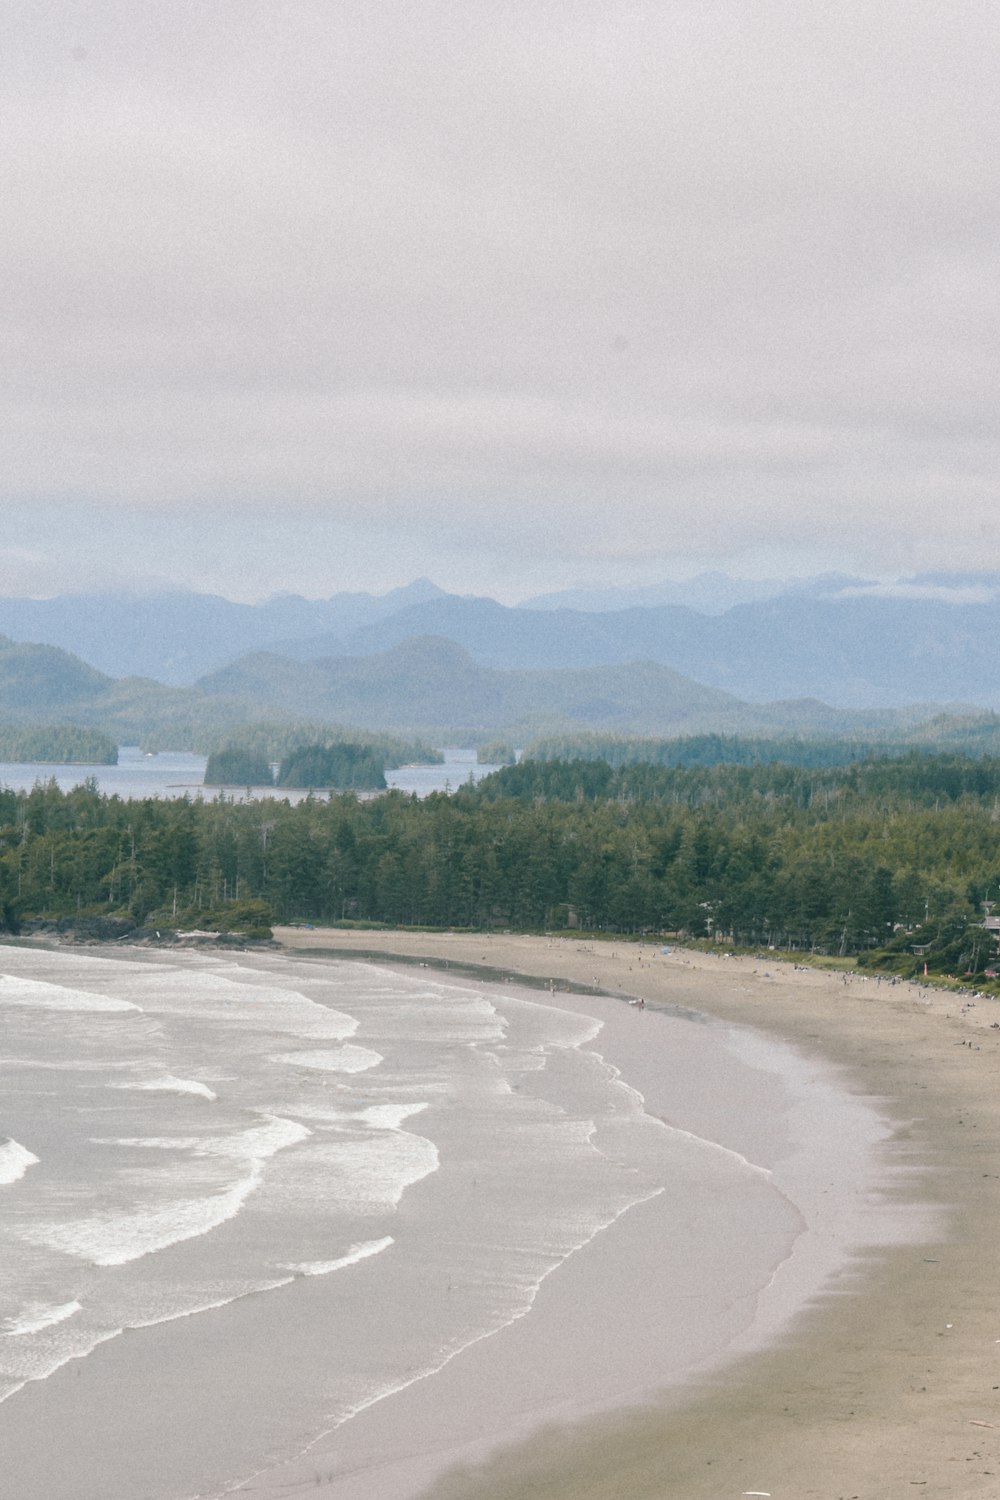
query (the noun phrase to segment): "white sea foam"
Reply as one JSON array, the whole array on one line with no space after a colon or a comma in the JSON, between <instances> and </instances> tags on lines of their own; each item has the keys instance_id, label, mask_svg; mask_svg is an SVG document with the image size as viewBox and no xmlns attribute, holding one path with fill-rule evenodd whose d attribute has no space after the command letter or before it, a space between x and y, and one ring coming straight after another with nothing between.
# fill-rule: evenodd
<instances>
[{"instance_id":1,"label":"white sea foam","mask_svg":"<svg viewBox=\"0 0 1000 1500\"><path fill-rule=\"evenodd\" d=\"M319 1071L349 1074L356 1074L376 1067L384 1061L383 1055L370 1049L349 1044L337 1049L306 1051L280 1054L275 1060L300 1067Z\"/></svg>"},{"instance_id":2,"label":"white sea foam","mask_svg":"<svg viewBox=\"0 0 1000 1500\"><path fill-rule=\"evenodd\" d=\"M720 1143L665 1122L669 1130L676 1136L683 1138L712 1153L718 1154L736 1163L741 1167L770 1180L773 1176L771 1169L755 1163L741 1153Z\"/></svg>"},{"instance_id":3,"label":"white sea foam","mask_svg":"<svg viewBox=\"0 0 1000 1500\"><path fill-rule=\"evenodd\" d=\"M84 1329L72 1336L66 1334L56 1338L43 1330L37 1335L2 1348L5 1378L18 1382L11 1387L0 1390L0 1402L6 1400L29 1382L45 1379L63 1366L76 1359L84 1358L100 1345L121 1336L123 1329L117 1327Z\"/></svg>"},{"instance_id":4,"label":"white sea foam","mask_svg":"<svg viewBox=\"0 0 1000 1500\"><path fill-rule=\"evenodd\" d=\"M108 1012L137 1011L141 1008L129 1002L106 995L53 984L20 976L0 975L0 1003L18 1006L54 1010Z\"/></svg>"},{"instance_id":5,"label":"white sea foam","mask_svg":"<svg viewBox=\"0 0 1000 1500\"><path fill-rule=\"evenodd\" d=\"M119 1090L192 1095L215 1101L218 1095L204 1084L194 1080L181 1079L167 1074L160 1077L140 1082L130 1082L110 1085Z\"/></svg>"},{"instance_id":6,"label":"white sea foam","mask_svg":"<svg viewBox=\"0 0 1000 1500\"><path fill-rule=\"evenodd\" d=\"M150 969L130 981L130 993L135 993L150 1011L161 1016L195 1017L204 1022L238 1025L247 1032L273 1032L312 1041L342 1040L354 1034L359 1024L354 1016L317 1002L297 990L265 983L250 983L225 976L233 971L222 962L214 970L192 966L183 976L183 985L178 985L178 975L172 967Z\"/></svg>"},{"instance_id":7,"label":"white sea foam","mask_svg":"<svg viewBox=\"0 0 1000 1500\"><path fill-rule=\"evenodd\" d=\"M429 1107L425 1101L406 1105L380 1105L370 1106L360 1111L355 1118L377 1129L394 1130L400 1129L404 1121L424 1111Z\"/></svg>"},{"instance_id":8,"label":"white sea foam","mask_svg":"<svg viewBox=\"0 0 1000 1500\"><path fill-rule=\"evenodd\" d=\"M39 1158L12 1138L0 1139L0 1185L11 1185L23 1177L28 1167L38 1163Z\"/></svg>"},{"instance_id":9,"label":"white sea foam","mask_svg":"<svg viewBox=\"0 0 1000 1500\"><path fill-rule=\"evenodd\" d=\"M104 1215L26 1231L23 1237L32 1243L49 1246L101 1266L117 1266L164 1249L173 1244L205 1234L236 1215L249 1195L259 1186L260 1174L256 1168L230 1189L210 1197L170 1202L158 1209L119 1215Z\"/></svg>"},{"instance_id":10,"label":"white sea foam","mask_svg":"<svg viewBox=\"0 0 1000 1500\"><path fill-rule=\"evenodd\" d=\"M305 1276L322 1276L357 1263L362 1260L378 1254L387 1249L394 1243L393 1237L387 1236L380 1239L352 1244L345 1255L333 1260L293 1263L283 1263L280 1269L286 1269Z\"/></svg>"},{"instance_id":11,"label":"white sea foam","mask_svg":"<svg viewBox=\"0 0 1000 1500\"><path fill-rule=\"evenodd\" d=\"M429 1107L427 1102L397 1105L391 1104L370 1106L359 1110L340 1110L311 1105L301 1105L295 1110L299 1117L318 1124L339 1127L349 1124L367 1125L376 1130L400 1130L406 1120L420 1113Z\"/></svg>"},{"instance_id":12,"label":"white sea foam","mask_svg":"<svg viewBox=\"0 0 1000 1500\"><path fill-rule=\"evenodd\" d=\"M8 1336L17 1337L34 1334L64 1321L83 1309L80 1302L75 1300L59 1305L49 1305L38 1302L30 1304L23 1308L19 1316L7 1319L1 1331Z\"/></svg>"},{"instance_id":13,"label":"white sea foam","mask_svg":"<svg viewBox=\"0 0 1000 1500\"><path fill-rule=\"evenodd\" d=\"M443 986L414 988L412 982L401 986L396 975L384 975L385 983L381 990L373 987L369 994L380 1003L366 1012L366 1035L373 1041L404 1041L417 1037L432 1040L440 1046L501 1042L507 1033L507 1022L495 1006L480 992ZM365 978L371 984L371 974Z\"/></svg>"},{"instance_id":14,"label":"white sea foam","mask_svg":"<svg viewBox=\"0 0 1000 1500\"><path fill-rule=\"evenodd\" d=\"M339 1210L365 1216L387 1212L398 1205L406 1189L436 1171L439 1166L439 1152L431 1140L404 1131L382 1130L364 1139L311 1144L299 1153L297 1163L302 1177L295 1187L301 1195L303 1183L308 1182L312 1192L336 1203Z\"/></svg>"},{"instance_id":15,"label":"white sea foam","mask_svg":"<svg viewBox=\"0 0 1000 1500\"><path fill-rule=\"evenodd\" d=\"M218 1310L240 1300L290 1285L295 1279L294 1274L276 1279L270 1279L244 1288L234 1293L165 1314L131 1322L128 1327L135 1330L149 1328L195 1316L205 1312Z\"/></svg>"},{"instance_id":16,"label":"white sea foam","mask_svg":"<svg viewBox=\"0 0 1000 1500\"><path fill-rule=\"evenodd\" d=\"M230 1135L183 1136L91 1137L94 1144L193 1152L196 1156L232 1159L243 1161L264 1161L286 1147L295 1144L312 1134L308 1128L300 1123L280 1117L267 1115L263 1124Z\"/></svg>"},{"instance_id":17,"label":"white sea foam","mask_svg":"<svg viewBox=\"0 0 1000 1500\"><path fill-rule=\"evenodd\" d=\"M85 1259L98 1266L117 1266L209 1232L237 1215L245 1202L263 1181L265 1162L274 1154L307 1138L312 1133L301 1123L269 1116L265 1124L230 1138L133 1138L116 1144L187 1150L201 1156L229 1158L248 1163L250 1170L222 1191L194 1198L176 1199L130 1212L97 1214L92 1217L55 1224L26 1226L19 1236L29 1243L42 1245Z\"/></svg>"}]
</instances>

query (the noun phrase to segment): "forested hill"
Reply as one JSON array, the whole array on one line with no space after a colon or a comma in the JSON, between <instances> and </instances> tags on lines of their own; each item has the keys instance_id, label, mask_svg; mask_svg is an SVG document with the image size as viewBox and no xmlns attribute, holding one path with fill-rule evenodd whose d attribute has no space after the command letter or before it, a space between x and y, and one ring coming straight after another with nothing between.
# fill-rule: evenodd
<instances>
[{"instance_id":1,"label":"forested hill","mask_svg":"<svg viewBox=\"0 0 1000 1500\"><path fill-rule=\"evenodd\" d=\"M502 736L519 746L546 736L536 755L573 755L582 735L597 735L604 744L584 745L579 752L613 755L629 737L727 736L744 738L818 740L949 743L987 753L1000 747L1000 722L995 715L942 716L930 705L890 710L845 711L811 700L754 705L652 662L635 661L623 666L507 672L481 666L453 642L441 639L411 640L379 656L297 661L265 652L243 657L186 690L143 679L110 679L60 648L0 640L0 721L13 726L73 724L105 734L119 743L154 743L159 749L216 749L266 721L305 722L356 731L338 736L363 742L365 732L392 733L433 743L479 743ZM635 743L629 757L671 760L672 753Z\"/></svg>"},{"instance_id":2,"label":"forested hill","mask_svg":"<svg viewBox=\"0 0 1000 1500\"><path fill-rule=\"evenodd\" d=\"M473 743L501 732L523 739L545 732L578 733L590 729L672 734L704 731L824 734L884 733L929 715L927 711L847 714L813 702L752 706L727 693L706 687L663 666L638 661L624 667L514 672L482 667L451 641L430 639L411 641L379 656L296 661L265 652L243 657L185 690L142 679L110 679L59 648L0 640L0 717L19 724L71 722L100 730L127 744L154 740L162 748L214 747L241 727L270 718L305 720L372 731L393 731L443 742Z\"/></svg>"},{"instance_id":3,"label":"forested hill","mask_svg":"<svg viewBox=\"0 0 1000 1500\"><path fill-rule=\"evenodd\" d=\"M677 933L847 955L906 974L929 968L980 983L996 962L994 941L981 925L983 902L1000 898L1000 760L921 757L812 771L778 765L700 768L627 767L617 771L597 763L508 768L473 789L419 800L394 792L364 803L349 795L299 802L123 802L82 787L64 795L54 784L22 795L0 790L0 904L8 930L39 917L79 923L106 917L163 927L238 924L248 901L284 920L339 920L523 930L576 928L623 933Z\"/></svg>"}]
</instances>

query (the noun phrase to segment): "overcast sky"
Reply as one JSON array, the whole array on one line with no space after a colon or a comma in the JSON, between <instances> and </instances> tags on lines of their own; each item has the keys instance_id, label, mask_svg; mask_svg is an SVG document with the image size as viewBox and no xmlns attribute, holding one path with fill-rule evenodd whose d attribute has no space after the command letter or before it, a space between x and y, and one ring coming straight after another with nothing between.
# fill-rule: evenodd
<instances>
[{"instance_id":1,"label":"overcast sky","mask_svg":"<svg viewBox=\"0 0 1000 1500\"><path fill-rule=\"evenodd\" d=\"M252 599L286 588L316 596L347 588L385 589L425 573L447 588L507 598L589 580L643 584L719 565L748 576L845 568L880 577L933 569L998 569L998 9L992 0L638 0L173 0L163 3L0 0L0 314L2 325L0 593L36 593L107 584L172 582Z\"/></svg>"}]
</instances>

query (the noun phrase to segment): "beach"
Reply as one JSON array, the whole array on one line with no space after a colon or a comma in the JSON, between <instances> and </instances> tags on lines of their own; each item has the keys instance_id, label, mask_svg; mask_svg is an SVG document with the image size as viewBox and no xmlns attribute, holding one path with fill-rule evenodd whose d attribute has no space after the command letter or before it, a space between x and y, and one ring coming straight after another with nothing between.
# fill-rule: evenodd
<instances>
[{"instance_id":1,"label":"beach","mask_svg":"<svg viewBox=\"0 0 1000 1500\"><path fill-rule=\"evenodd\" d=\"M464 971L259 947L236 952L198 943L148 947L33 943L0 947L3 1136L0 1140L0 1434L5 1482L19 1500L211 1500L236 1492L272 1497L322 1488L330 1500L410 1500L439 1476L543 1428L642 1404L773 1340L800 1306L846 1269L874 1232L894 1241L903 1225L885 1191L888 1122L867 1102L846 1095L829 1069L755 1033L674 1006L647 1011L613 996L521 982L482 966Z\"/></svg>"},{"instance_id":2,"label":"beach","mask_svg":"<svg viewBox=\"0 0 1000 1500\"><path fill-rule=\"evenodd\" d=\"M532 937L278 929L275 947L249 951L20 945L3 949L5 1144L0 1141L5 1316L0 1316L0 1431L6 1484L18 1500L301 1500L486 1500L773 1495L890 1500L919 1488L949 1497L996 1493L1000 1330L991 1295L998 1190L995 1006L925 989L650 944Z\"/></svg>"},{"instance_id":3,"label":"beach","mask_svg":"<svg viewBox=\"0 0 1000 1500\"><path fill-rule=\"evenodd\" d=\"M898 1213L914 1209L914 1234L901 1244L873 1246L860 1265L797 1313L776 1340L676 1390L601 1414L563 1420L475 1455L449 1475L429 1475L425 1491L434 1500L620 1500L696 1500L750 1494L893 1500L918 1493L954 1497L993 1496L1000 1485L1000 1316L996 1306L996 1231L1000 1206L1000 1094L997 1089L1000 1006L941 990L796 967L765 956L741 959L640 944L494 935L279 930L287 946L454 965L480 965L546 981L567 981L645 1000L646 1007L680 1006L749 1028L835 1066L841 1086L878 1104L893 1124L899 1172L893 1190ZM323 1453L312 1454L319 1474Z\"/></svg>"}]
</instances>

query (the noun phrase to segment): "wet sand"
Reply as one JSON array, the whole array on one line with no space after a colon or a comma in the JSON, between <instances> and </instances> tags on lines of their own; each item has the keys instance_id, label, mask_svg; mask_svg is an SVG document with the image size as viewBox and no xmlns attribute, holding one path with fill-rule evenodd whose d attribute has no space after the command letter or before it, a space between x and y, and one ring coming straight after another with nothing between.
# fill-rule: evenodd
<instances>
[{"instance_id":1,"label":"wet sand","mask_svg":"<svg viewBox=\"0 0 1000 1500\"><path fill-rule=\"evenodd\" d=\"M996 1308L997 1227L1000 1222L1000 1032L990 1029L1000 1006L911 985L894 986L758 960L572 939L279 929L278 937L289 946L491 967L545 980L563 980L645 998L647 1006L680 1005L758 1029L838 1066L841 1085L882 1103L913 1172L897 1184L898 1209L929 1200L943 1210L914 1243L873 1250L860 1270L802 1311L776 1343L690 1385L659 1403L551 1426L520 1443L512 1425L509 1444L487 1458L470 1450L466 1467L442 1478L425 1475L434 1500L666 1500L710 1500L749 1493L842 1500L899 1500L917 1493L958 1498L1000 1493L1000 1309ZM319 1451L311 1490L322 1475ZM283 1494L309 1493L293 1482Z\"/></svg>"}]
</instances>

